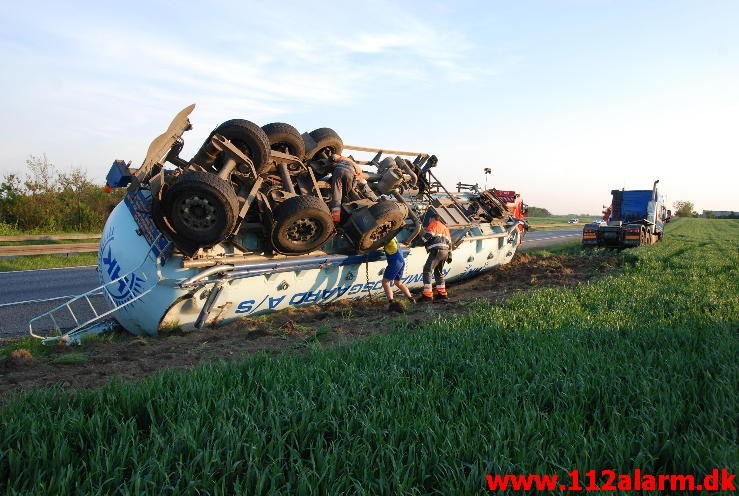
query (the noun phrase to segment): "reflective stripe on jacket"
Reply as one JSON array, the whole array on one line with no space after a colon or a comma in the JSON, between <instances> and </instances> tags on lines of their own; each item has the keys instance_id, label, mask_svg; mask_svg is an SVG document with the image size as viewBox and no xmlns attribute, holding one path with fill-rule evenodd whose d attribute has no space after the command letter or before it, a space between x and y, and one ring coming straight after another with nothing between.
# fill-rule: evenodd
<instances>
[{"instance_id":1,"label":"reflective stripe on jacket","mask_svg":"<svg viewBox=\"0 0 739 496\"><path fill-rule=\"evenodd\" d=\"M429 224L424 234L423 238L426 249L429 250L437 248L451 249L451 235L449 230L441 221L434 219Z\"/></svg>"}]
</instances>

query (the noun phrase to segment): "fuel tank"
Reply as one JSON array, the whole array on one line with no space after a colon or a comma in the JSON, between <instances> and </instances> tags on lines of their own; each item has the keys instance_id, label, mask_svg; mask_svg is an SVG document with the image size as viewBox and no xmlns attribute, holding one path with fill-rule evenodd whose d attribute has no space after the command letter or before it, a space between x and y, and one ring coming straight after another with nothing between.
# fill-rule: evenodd
<instances>
[{"instance_id":1,"label":"fuel tank","mask_svg":"<svg viewBox=\"0 0 739 496\"><path fill-rule=\"evenodd\" d=\"M99 274L118 323L133 334L155 335L162 328L180 327L185 330L292 307L326 303L339 300L355 300L382 293L381 281L386 262L382 250L365 254L317 253L301 256L283 257L254 256L237 259L223 257L223 261L206 267L195 267L185 264L185 260L160 233L146 210L146 192L140 191L126 197L109 216L102 235L99 256ZM452 282L473 276L510 262L520 241L521 229L516 225L483 225L475 227L458 240L451 263L444 268L447 279ZM424 246L403 249L406 265L403 280L411 289L422 287L422 271L427 255ZM226 253L228 248L216 246L212 251Z\"/></svg>"}]
</instances>

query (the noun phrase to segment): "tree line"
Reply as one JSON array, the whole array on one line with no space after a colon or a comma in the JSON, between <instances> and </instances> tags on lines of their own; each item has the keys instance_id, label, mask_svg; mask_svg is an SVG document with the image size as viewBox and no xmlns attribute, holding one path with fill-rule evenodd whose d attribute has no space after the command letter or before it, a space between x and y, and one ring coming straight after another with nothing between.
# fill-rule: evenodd
<instances>
[{"instance_id":1,"label":"tree line","mask_svg":"<svg viewBox=\"0 0 739 496\"><path fill-rule=\"evenodd\" d=\"M112 209L122 198L124 191L115 190L111 193L106 193L101 185L95 184L88 176L87 171L80 168L75 168L68 172L58 171L45 155L31 156L26 161L26 171L24 177L14 173L5 175L0 186L0 226L6 230L39 231L51 232L60 231L70 231L93 232L101 230L108 215Z\"/></svg>"}]
</instances>

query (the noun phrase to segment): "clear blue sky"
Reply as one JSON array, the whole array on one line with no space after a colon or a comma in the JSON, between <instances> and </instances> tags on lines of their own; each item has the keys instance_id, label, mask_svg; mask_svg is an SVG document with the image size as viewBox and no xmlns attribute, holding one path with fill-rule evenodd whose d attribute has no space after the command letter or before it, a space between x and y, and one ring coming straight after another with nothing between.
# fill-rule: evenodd
<instances>
[{"instance_id":1,"label":"clear blue sky","mask_svg":"<svg viewBox=\"0 0 739 496\"><path fill-rule=\"evenodd\" d=\"M186 134L185 157L189 157L218 122L237 117L262 123L288 121L304 132L324 125L336 129L348 144L427 151L440 157L439 174L447 183L483 181L482 168L494 169L488 185L520 191L529 204L546 207L557 213L598 212L613 187L646 188L658 177L669 200L693 200L699 209L739 210L739 1L657 1L555 0L502 2L214 2L189 5L185 2L5 2L0 19L0 61L4 75L0 81L0 173L22 172L27 155L46 153L58 168L82 167L101 180L115 157L140 163L150 140L163 131L175 113L192 102L198 105L191 119L196 129Z\"/></svg>"}]
</instances>

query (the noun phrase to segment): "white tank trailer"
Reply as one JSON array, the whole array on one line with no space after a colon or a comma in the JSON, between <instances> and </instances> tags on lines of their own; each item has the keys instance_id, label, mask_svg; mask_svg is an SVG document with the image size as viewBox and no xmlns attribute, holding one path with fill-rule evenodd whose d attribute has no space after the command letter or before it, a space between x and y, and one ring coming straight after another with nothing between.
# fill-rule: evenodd
<instances>
[{"instance_id":1,"label":"white tank trailer","mask_svg":"<svg viewBox=\"0 0 739 496\"><path fill-rule=\"evenodd\" d=\"M181 111L165 133L153 141L142 167L133 171L117 160L108 177L109 187L128 186L124 200L113 209L102 233L98 261L100 287L72 299L29 322L30 334L41 339L78 342L81 336L112 328L111 318L133 335L153 335L163 328L194 329L292 307L366 298L372 294L382 298L381 279L386 264L382 246L395 235L406 260L404 281L411 289L422 287L422 271L427 255L420 236L430 213L438 214L451 230L453 243L452 260L443 269L450 283L473 276L510 262L526 231L525 206L516 192L495 190L481 191L474 185L465 191L448 192L430 171L437 163L436 157L426 154L347 146L332 137L327 143L325 127L299 137L306 148L275 145L275 137L266 132L271 148L260 157L252 145L227 132L219 125L191 161L180 160L181 135L191 127L188 118L195 105ZM378 198L356 196L342 204L342 222L324 229L321 218L286 216L280 210L290 198L313 196L329 212L331 156L347 150L376 153L372 161L355 161L366 170L369 185ZM172 187L188 174L198 178L208 173L236 191L235 210L224 213L210 189L195 189L173 199L166 196L183 190ZM203 239L213 231L209 218L232 214L237 221L228 220L224 237L222 223L217 225L219 238ZM236 181L223 171L229 167L242 177ZM103 310L95 299L101 293L108 307ZM220 160L220 169L209 165ZM275 129L272 123L261 129Z\"/></svg>"}]
</instances>

